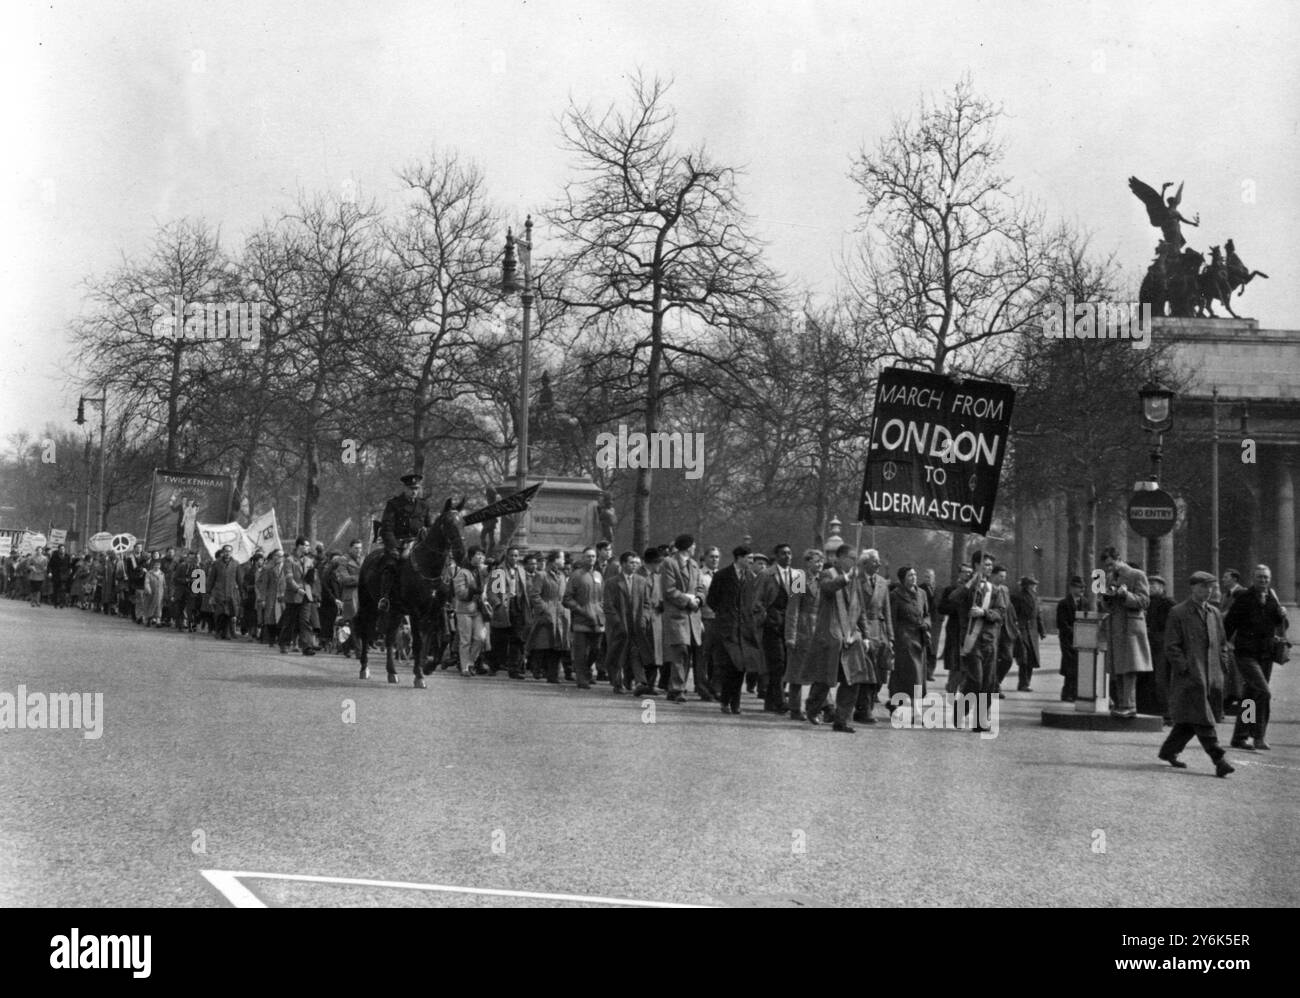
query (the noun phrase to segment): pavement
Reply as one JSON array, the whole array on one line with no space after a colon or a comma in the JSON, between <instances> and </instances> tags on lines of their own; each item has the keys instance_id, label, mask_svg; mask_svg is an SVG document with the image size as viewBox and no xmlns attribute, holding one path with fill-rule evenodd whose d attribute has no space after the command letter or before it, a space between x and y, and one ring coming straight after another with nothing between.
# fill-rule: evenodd
<instances>
[{"instance_id":1,"label":"pavement","mask_svg":"<svg viewBox=\"0 0 1300 998\"><path fill-rule=\"evenodd\" d=\"M1220 780L1195 742L1183 754L1190 768L1178 772L1154 758L1162 735L1066 731L1042 727L1041 710L1059 704L1058 650L1049 638L1032 693L1007 693L995 739L963 731L862 726L851 736L766 714L750 694L734 718L692 698L687 705L614 696L603 683L588 690L438 671L424 690L384 683L382 660L369 682L358 680L354 659L284 655L248 642L144 629L124 620L0 599L0 691L102 693L102 734L42 729L0 730L0 904L7 906L614 906L640 904L755 906L1295 906L1300 886L1293 874L1300 851L1300 737L1295 664L1275 667L1271 753L1228 752L1238 772Z\"/></svg>"}]
</instances>

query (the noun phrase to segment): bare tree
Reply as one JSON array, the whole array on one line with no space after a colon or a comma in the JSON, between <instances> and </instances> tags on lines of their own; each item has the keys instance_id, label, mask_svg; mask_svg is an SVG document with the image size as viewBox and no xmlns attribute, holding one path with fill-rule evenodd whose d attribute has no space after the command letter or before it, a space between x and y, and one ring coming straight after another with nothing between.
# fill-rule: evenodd
<instances>
[{"instance_id":1,"label":"bare tree","mask_svg":"<svg viewBox=\"0 0 1300 998\"><path fill-rule=\"evenodd\" d=\"M355 414L366 385L355 378L361 345L379 335L370 294L382 261L377 229L378 214L375 207L338 199L302 198L296 212L283 221L293 263L284 297L289 316L284 331L284 368L277 373L292 407L285 430L305 462L303 533L315 535L325 443L341 441Z\"/></svg>"},{"instance_id":2,"label":"bare tree","mask_svg":"<svg viewBox=\"0 0 1300 998\"><path fill-rule=\"evenodd\" d=\"M176 305L227 302L236 295L236 279L219 243L219 234L202 221L179 220L160 227L147 254L140 260L123 259L121 266L103 279L88 281L89 314L73 330L88 383L107 388L112 399L154 434L165 438L165 465L177 468L181 431L205 389L205 372L222 361L203 358L209 353L239 351L237 342L217 343L177 335L185 317L172 315ZM195 354L193 364L185 359Z\"/></svg>"},{"instance_id":3,"label":"bare tree","mask_svg":"<svg viewBox=\"0 0 1300 998\"><path fill-rule=\"evenodd\" d=\"M869 434L873 368L880 350L867 329L842 307L815 308L807 303L799 313L760 327L753 335L756 389L748 403L741 406L738 421L747 431L747 446L760 473L753 489L766 505L797 507L810 511L807 524L811 541L820 547L834 500L843 498L843 483L852 481L855 493L863 459L862 444Z\"/></svg>"},{"instance_id":4,"label":"bare tree","mask_svg":"<svg viewBox=\"0 0 1300 998\"><path fill-rule=\"evenodd\" d=\"M440 439L464 435L461 402L474 391L458 374L471 362L475 337L484 331L500 298L498 271L502 224L487 198L483 175L475 165L462 163L455 153L434 151L426 162L410 165L399 174L409 198L404 216L384 233L389 258L376 293L389 333L378 342L382 353L373 360L381 375L379 389L388 407L406 423L399 432L403 444L410 449L413 469L423 474L427 453Z\"/></svg>"},{"instance_id":5,"label":"bare tree","mask_svg":"<svg viewBox=\"0 0 1300 998\"><path fill-rule=\"evenodd\" d=\"M640 316L640 325L625 324L632 338L623 344L629 374L642 390L641 415L647 435L658 431L666 389L674 378L674 363L707 369L724 381L732 377L727 367L741 354L740 333L751 318L777 306L779 280L761 261L761 245L750 233L736 188L737 171L714 160L704 149L680 150L674 144L675 113L665 101L668 84L635 76L629 104L599 112L572 104L562 119L563 145L576 155L580 179L566 185L563 198L546 215L570 247L564 264L575 285L567 300L584 310L584 327L600 327L609 316ZM648 543L653 470L638 468L633 517L633 545L639 548ZM691 331L672 335L667 320L675 312L691 323ZM700 340L704 328L717 333L706 347Z\"/></svg>"},{"instance_id":6,"label":"bare tree","mask_svg":"<svg viewBox=\"0 0 1300 998\"><path fill-rule=\"evenodd\" d=\"M1002 110L975 92L970 78L964 78L940 101L924 101L918 118L896 122L874 151L863 150L855 157L850 175L861 191L864 241L846 268L857 314L886 342L885 358L938 373L954 371L992 377L1009 368L1012 357L1005 338L1036 321L1033 310L1040 298L1045 269L1041 217L1010 191L1010 179L999 171L1005 150L995 134ZM965 534L953 534L952 568L954 576L964 551Z\"/></svg>"}]
</instances>

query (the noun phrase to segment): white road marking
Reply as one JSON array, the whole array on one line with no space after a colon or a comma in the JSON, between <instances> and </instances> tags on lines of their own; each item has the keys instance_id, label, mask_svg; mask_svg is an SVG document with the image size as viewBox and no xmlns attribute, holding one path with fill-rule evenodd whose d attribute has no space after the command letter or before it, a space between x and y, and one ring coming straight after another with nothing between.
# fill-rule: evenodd
<instances>
[{"instance_id":1,"label":"white road marking","mask_svg":"<svg viewBox=\"0 0 1300 998\"><path fill-rule=\"evenodd\" d=\"M588 903L649 908L708 908L716 906L683 903L651 901L594 896L493 889L364 879L242 871L200 870L201 874L236 908L267 908L266 904L240 881L246 878L411 890Z\"/></svg>"}]
</instances>

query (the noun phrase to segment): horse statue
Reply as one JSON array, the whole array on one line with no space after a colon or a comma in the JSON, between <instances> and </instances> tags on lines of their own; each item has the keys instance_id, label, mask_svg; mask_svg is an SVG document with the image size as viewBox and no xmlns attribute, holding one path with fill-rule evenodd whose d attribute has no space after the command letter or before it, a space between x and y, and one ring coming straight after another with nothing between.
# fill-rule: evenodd
<instances>
[{"instance_id":1,"label":"horse statue","mask_svg":"<svg viewBox=\"0 0 1300 998\"><path fill-rule=\"evenodd\" d=\"M1157 248L1157 255L1144 277L1139 293L1139 302L1152 305L1152 315L1190 318L1196 315L1201 306L1200 272L1204 259L1202 254L1187 247L1178 252L1171 252L1169 244L1162 241Z\"/></svg>"},{"instance_id":2,"label":"horse statue","mask_svg":"<svg viewBox=\"0 0 1300 998\"><path fill-rule=\"evenodd\" d=\"M1208 312L1208 317L1217 318L1213 308L1214 301L1218 300L1232 317L1237 318L1231 307L1231 286L1226 265L1219 246L1210 246L1211 262L1198 276L1198 287L1201 299L1197 309L1198 317L1203 312Z\"/></svg>"},{"instance_id":3,"label":"horse statue","mask_svg":"<svg viewBox=\"0 0 1300 998\"><path fill-rule=\"evenodd\" d=\"M384 634L388 683L398 683L393 657L402 616L410 616L411 625L414 687L426 688L425 678L434 668L425 668L426 657L435 664L443 653L449 634L444 610L451 594L451 576L456 564L463 561L465 552L462 536L464 498L455 506L449 498L437 519L411 547L409 556L399 562L397 580L389 594L389 605L387 611L380 611L380 570L383 558L383 549L372 550L363 562L359 573L358 608L354 624L354 635L360 666L360 678L369 679L368 656L369 646L381 626Z\"/></svg>"},{"instance_id":4,"label":"horse statue","mask_svg":"<svg viewBox=\"0 0 1300 998\"><path fill-rule=\"evenodd\" d=\"M1230 287L1234 289L1240 287L1239 298L1244 292L1245 285L1257 276L1269 279L1269 275L1261 271L1249 269L1243 262L1237 254L1233 240L1229 238L1225 243L1226 255L1226 270Z\"/></svg>"}]
</instances>

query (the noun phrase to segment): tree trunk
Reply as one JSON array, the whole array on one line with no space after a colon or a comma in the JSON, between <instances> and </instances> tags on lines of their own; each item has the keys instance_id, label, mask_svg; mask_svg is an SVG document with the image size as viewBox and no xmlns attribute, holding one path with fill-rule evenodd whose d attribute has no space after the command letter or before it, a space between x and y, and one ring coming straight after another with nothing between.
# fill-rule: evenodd
<instances>
[{"instance_id":1,"label":"tree trunk","mask_svg":"<svg viewBox=\"0 0 1300 998\"><path fill-rule=\"evenodd\" d=\"M1083 575L1088 608L1095 611L1098 602L1091 583L1091 570L1097 559L1097 516L1099 501L1095 485L1088 484L1086 496L1086 516L1084 526Z\"/></svg>"},{"instance_id":2,"label":"tree trunk","mask_svg":"<svg viewBox=\"0 0 1300 998\"><path fill-rule=\"evenodd\" d=\"M647 371L647 390L645 408L645 429L648 445L653 449L661 402L660 398L663 314L660 308L661 293L657 282L655 293L655 309L652 315L652 338L650 356ZM650 500L654 473L648 466L637 469L636 487L634 497L633 550L643 551L649 544L651 526L650 517ZM643 464L650 464L647 459Z\"/></svg>"},{"instance_id":3,"label":"tree trunk","mask_svg":"<svg viewBox=\"0 0 1300 998\"><path fill-rule=\"evenodd\" d=\"M1026 513L1025 504L1021 493L1018 489L1013 499L1014 533L1014 554L1015 566L1012 579L1017 580L1027 574L1033 574L1026 569L1024 537L1026 530Z\"/></svg>"},{"instance_id":4,"label":"tree trunk","mask_svg":"<svg viewBox=\"0 0 1300 998\"><path fill-rule=\"evenodd\" d=\"M1063 592L1067 592L1070 578L1077 575L1083 575L1082 555L1083 549L1082 524L1077 490L1071 490L1066 495L1066 545L1065 576L1062 580Z\"/></svg>"},{"instance_id":5,"label":"tree trunk","mask_svg":"<svg viewBox=\"0 0 1300 998\"><path fill-rule=\"evenodd\" d=\"M181 359L184 342L178 335L172 346L172 367L168 398L167 445L166 468L171 469L176 468L178 456L179 407L178 400L180 388ZM178 316L176 321L180 323L184 320Z\"/></svg>"},{"instance_id":6,"label":"tree trunk","mask_svg":"<svg viewBox=\"0 0 1300 998\"><path fill-rule=\"evenodd\" d=\"M305 489L301 535L311 540L315 540L320 492L319 478L320 474L320 451L319 442L314 432L306 447L307 480Z\"/></svg>"}]
</instances>

